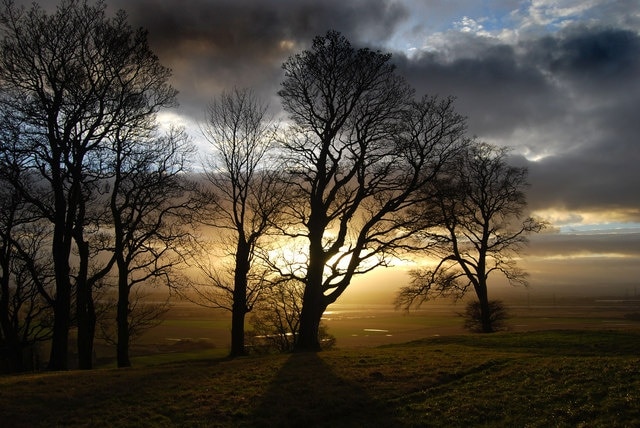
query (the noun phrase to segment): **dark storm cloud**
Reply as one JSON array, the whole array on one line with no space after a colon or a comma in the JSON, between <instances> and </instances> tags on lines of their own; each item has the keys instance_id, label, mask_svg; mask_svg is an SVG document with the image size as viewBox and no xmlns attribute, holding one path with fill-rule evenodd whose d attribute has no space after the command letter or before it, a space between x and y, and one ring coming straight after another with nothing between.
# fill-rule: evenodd
<instances>
[{"instance_id":1,"label":"dark storm cloud","mask_svg":"<svg viewBox=\"0 0 640 428\"><path fill-rule=\"evenodd\" d=\"M111 3L126 10L132 23L148 29L151 45L163 62L173 68L175 85L181 92L180 101L185 113L199 119L203 107L209 99L223 89L235 86L253 86L260 95L268 98L275 95L281 76L281 64L290 55L306 47L314 36L324 34L331 29L338 30L355 42L367 42L373 40L383 40L392 34L396 24L405 17L406 11L396 3L391 4L383 0L363 0L353 1L333 0L318 2L311 0L272 1L254 0L241 1L229 0L212 1L202 0L143 0L133 2L118 0Z\"/></svg>"},{"instance_id":2,"label":"dark storm cloud","mask_svg":"<svg viewBox=\"0 0 640 428\"><path fill-rule=\"evenodd\" d=\"M637 117L640 104L640 37L633 32L606 29L598 31L571 31L565 39L551 43L557 48L549 50L547 68L563 85L559 90L559 96L565 92L574 102L573 110L563 116L574 120L575 131L567 134L580 139L575 149L532 165L532 180L545 188L545 192L536 192L534 198L561 201L568 209L635 209L635 221L640 221L640 175L638 171L640 160L640 122ZM545 40L539 46L549 41Z\"/></svg>"},{"instance_id":3,"label":"dark storm cloud","mask_svg":"<svg viewBox=\"0 0 640 428\"><path fill-rule=\"evenodd\" d=\"M640 24L636 0L620 0L591 5L583 17L562 17L559 27L536 19L531 9L542 11L545 18L563 9L548 2L531 3L508 0L490 3L494 11L513 11L495 17L475 0L444 1L332 0L323 1L307 0L188 0L107 0L109 9L124 8L132 24L149 30L150 43L164 64L174 69L173 85L179 90L180 114L198 122L208 101L222 90L237 86L250 86L276 109L280 106L276 93L282 77L281 64L286 58L308 47L312 38L334 28L348 37L355 46L408 46L397 41L411 32L413 46L420 48L422 41L437 40L426 49L412 51L411 55L394 51L393 60L419 94L454 95L458 110L468 117L469 133L489 142L511 146L535 162L520 161L529 166L531 186L528 198L533 209L558 208L599 211L621 209L638 213L640 205L640 152L638 108L640 104ZM487 14L489 19L481 22L497 31L460 31L462 17ZM500 34L499 26L506 23L512 26Z\"/></svg>"},{"instance_id":4,"label":"dark storm cloud","mask_svg":"<svg viewBox=\"0 0 640 428\"><path fill-rule=\"evenodd\" d=\"M555 96L555 89L538 68L521 63L513 47L503 44L480 44L478 50L469 55L449 59L438 53L429 53L415 59L398 58L400 72L404 74L419 93L436 94L442 96L456 96L458 109L468 117L472 132L486 138L511 134L515 126L531 126L537 123L553 120L563 107L559 101L546 108L539 108L548 103L549 97Z\"/></svg>"},{"instance_id":5,"label":"dark storm cloud","mask_svg":"<svg viewBox=\"0 0 640 428\"><path fill-rule=\"evenodd\" d=\"M640 40L637 34L627 30L619 30L606 28L599 30L591 30L587 28L579 27L567 30L565 37L546 37L535 43L531 48L533 58L538 61L550 71L555 74L571 80L575 85L581 85L587 91L592 90L599 91L619 88L621 83L625 83L632 79L638 79L640 59L638 55L640 51Z\"/></svg>"},{"instance_id":6,"label":"dark storm cloud","mask_svg":"<svg viewBox=\"0 0 640 428\"><path fill-rule=\"evenodd\" d=\"M470 34L459 34L449 39L452 43L445 52L430 52L413 59L397 57L399 68L420 92L456 95L459 110L468 117L470 131L482 138L527 150L544 158L529 164L532 185L529 198L533 209L559 207L574 210L602 210L625 209L633 211L629 220L640 221L640 175L637 171L640 165L640 121L637 116L640 103L640 36L628 30L574 26L554 34L510 45Z\"/></svg>"},{"instance_id":7,"label":"dark storm cloud","mask_svg":"<svg viewBox=\"0 0 640 428\"><path fill-rule=\"evenodd\" d=\"M529 205L534 209L542 209L555 207L575 211L585 210L596 212L626 210L627 220L640 222L640 174L638 173L640 152L636 146L625 147L616 141L610 142L611 151L607 152L607 142L603 140L601 150L567 154L549 157L529 165L531 188L528 193Z\"/></svg>"}]
</instances>

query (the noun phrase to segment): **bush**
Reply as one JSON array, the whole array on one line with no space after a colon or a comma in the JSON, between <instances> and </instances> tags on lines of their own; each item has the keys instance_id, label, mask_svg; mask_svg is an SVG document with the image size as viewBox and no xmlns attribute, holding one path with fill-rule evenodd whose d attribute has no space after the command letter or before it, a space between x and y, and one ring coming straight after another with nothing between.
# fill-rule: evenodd
<instances>
[{"instance_id":1,"label":"bush","mask_svg":"<svg viewBox=\"0 0 640 428\"><path fill-rule=\"evenodd\" d=\"M253 330L247 333L247 349L251 352L260 354L273 353L282 353L291 352L295 344L295 334L290 331L264 323L264 319L255 316L252 320ZM321 324L319 328L319 338L322 349L325 350L331 349L335 346L336 340L335 336L329 334L325 325Z\"/></svg>"},{"instance_id":2,"label":"bush","mask_svg":"<svg viewBox=\"0 0 640 428\"><path fill-rule=\"evenodd\" d=\"M485 332L497 331L506 329L506 321L509 317L506 307L502 301L496 300L489 301L490 320L491 330L489 331L485 331L483 328L481 306L478 300L467 303L465 313L461 315L465 320L464 327L468 330L474 332Z\"/></svg>"}]
</instances>

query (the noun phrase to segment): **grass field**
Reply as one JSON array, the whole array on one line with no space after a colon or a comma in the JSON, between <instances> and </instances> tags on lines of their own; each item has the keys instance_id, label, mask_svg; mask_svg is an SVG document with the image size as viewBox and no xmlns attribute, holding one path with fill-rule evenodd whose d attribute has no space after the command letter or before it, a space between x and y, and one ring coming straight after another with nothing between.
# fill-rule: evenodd
<instances>
[{"instance_id":1,"label":"grass field","mask_svg":"<svg viewBox=\"0 0 640 428\"><path fill-rule=\"evenodd\" d=\"M621 427L640 426L640 330L556 330L485 335L451 335L377 347L345 348L314 354L266 355L227 360L206 351L172 354L171 360L158 356L130 369L105 369L59 373L42 373L0 377L0 425L4 427L109 426L159 427L266 426L386 427L412 426L457 427L480 426L554 427Z\"/></svg>"},{"instance_id":2,"label":"grass field","mask_svg":"<svg viewBox=\"0 0 640 428\"><path fill-rule=\"evenodd\" d=\"M0 376L0 427L111 426L159 427L262 426L293 427L338 426L531 427L640 427L640 322L627 315L639 313L637 301L607 299L531 305L512 305L508 331L489 335L467 334L457 314L464 306L432 305L420 311L407 314L384 307L337 305L325 314L324 322L337 340L337 349L315 354L259 355L227 361L229 327L227 315L183 305L173 309L163 325L147 333L132 350L134 368L116 369L108 348L100 349L99 370Z\"/></svg>"}]
</instances>

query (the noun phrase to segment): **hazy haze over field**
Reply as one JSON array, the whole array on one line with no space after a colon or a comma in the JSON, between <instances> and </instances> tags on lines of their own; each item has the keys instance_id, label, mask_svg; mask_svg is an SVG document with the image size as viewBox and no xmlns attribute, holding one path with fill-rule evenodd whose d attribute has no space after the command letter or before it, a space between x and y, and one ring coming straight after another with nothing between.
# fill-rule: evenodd
<instances>
[{"instance_id":1,"label":"hazy haze over field","mask_svg":"<svg viewBox=\"0 0 640 428\"><path fill-rule=\"evenodd\" d=\"M109 9L124 8L133 24L149 29L152 48L174 72L173 84L179 91L180 108L160 117L165 121L176 121L188 127L196 141L200 141L196 123L203 119L206 102L225 88L251 86L278 111L280 106L276 95L282 75L280 66L288 56L308 47L312 38L335 28L357 45L391 51L399 70L419 92L457 96L457 109L468 117L469 132L488 142L513 147L514 162L529 167L531 185L528 198L532 212L551 222L552 227L544 234L534 237L521 265L530 272L531 291L554 285L580 293L582 285L602 293L633 294L640 288L640 118L640 7L636 0L536 0L530 1L500 0L491 2L434 0L331 0L319 2L311 0L189 0L109 0ZM362 280L354 289L365 290L364 282L401 285L404 275L401 270ZM41 2L47 9L57 2Z\"/></svg>"}]
</instances>

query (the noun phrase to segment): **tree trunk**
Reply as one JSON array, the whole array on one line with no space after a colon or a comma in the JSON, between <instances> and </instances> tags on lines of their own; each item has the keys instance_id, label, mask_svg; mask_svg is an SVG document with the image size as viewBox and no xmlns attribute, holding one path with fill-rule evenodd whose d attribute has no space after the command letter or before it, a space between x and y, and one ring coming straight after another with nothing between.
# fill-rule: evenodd
<instances>
[{"instance_id":1,"label":"tree trunk","mask_svg":"<svg viewBox=\"0 0 640 428\"><path fill-rule=\"evenodd\" d=\"M3 248L2 267L2 273L0 287L0 336L4 341L5 346L8 351L7 356L9 359L10 371L15 372L21 371L21 364L22 360L17 333L12 324L9 312L10 289L9 280L10 260L11 258L8 249Z\"/></svg>"},{"instance_id":2,"label":"tree trunk","mask_svg":"<svg viewBox=\"0 0 640 428\"><path fill-rule=\"evenodd\" d=\"M492 323L491 316L491 309L489 303L487 286L485 282L481 282L478 287L476 291L477 296L479 300L480 306L480 311L482 331L484 333L492 333L494 330Z\"/></svg>"},{"instance_id":3,"label":"tree trunk","mask_svg":"<svg viewBox=\"0 0 640 428\"><path fill-rule=\"evenodd\" d=\"M299 352L316 352L321 350L321 348L318 336L321 318L328 304L327 300L323 293L323 277L325 265L325 254L322 244L322 240L325 223L314 219L312 215L308 225L310 233L309 236L310 243L309 248L309 260L300 318L298 336L295 342L294 351Z\"/></svg>"},{"instance_id":4,"label":"tree trunk","mask_svg":"<svg viewBox=\"0 0 640 428\"><path fill-rule=\"evenodd\" d=\"M234 299L232 313L231 340L231 344L230 357L234 357L246 355L245 342L245 336L244 332L246 309L242 302L236 302L234 292Z\"/></svg>"},{"instance_id":5,"label":"tree trunk","mask_svg":"<svg viewBox=\"0 0 640 428\"><path fill-rule=\"evenodd\" d=\"M80 287L77 292L78 333L77 342L78 350L79 368L88 370L93 368L93 358L96 318L94 302L91 288L81 290Z\"/></svg>"},{"instance_id":6,"label":"tree trunk","mask_svg":"<svg viewBox=\"0 0 640 428\"><path fill-rule=\"evenodd\" d=\"M9 368L11 372L19 372L23 370L23 363L22 348L17 334L9 318L8 305L8 287L4 288L4 280L1 294L0 295L0 324L1 330L0 335L4 340L4 344L8 350L7 355L9 359Z\"/></svg>"},{"instance_id":7,"label":"tree trunk","mask_svg":"<svg viewBox=\"0 0 640 428\"><path fill-rule=\"evenodd\" d=\"M83 238L82 231L77 231L76 238L80 262L76 283L77 292L76 295L76 309L78 329L77 341L78 355L78 368L85 370L93 369L93 349L96 317L94 312L92 292L92 287L88 280L89 244Z\"/></svg>"},{"instance_id":8,"label":"tree trunk","mask_svg":"<svg viewBox=\"0 0 640 428\"><path fill-rule=\"evenodd\" d=\"M240 237L237 244L235 259L234 287L233 292L232 322L231 339L231 346L230 357L246 355L245 344L245 316L248 311L247 304L247 297L248 275L250 267L250 245Z\"/></svg>"},{"instance_id":9,"label":"tree trunk","mask_svg":"<svg viewBox=\"0 0 640 428\"><path fill-rule=\"evenodd\" d=\"M71 252L73 225L77 198L75 192L71 190L71 195L68 202L64 184L64 179L60 169L61 153L57 146L57 142L54 137L51 145L53 153L52 172L52 186L55 202L53 227L52 251L55 281L55 300L53 304L54 321L52 330L51 349L48 365L49 370L68 370L68 347L69 331L71 324L71 294L70 265L69 260Z\"/></svg>"},{"instance_id":10,"label":"tree trunk","mask_svg":"<svg viewBox=\"0 0 640 428\"><path fill-rule=\"evenodd\" d=\"M302 308L300 316L298 336L295 342L294 351L299 352L316 352L321 350L320 342L318 335L321 318L327 306L327 302L322 290L322 275L317 275L311 276L312 269L312 263L310 263L307 278L307 284L304 291Z\"/></svg>"},{"instance_id":11,"label":"tree trunk","mask_svg":"<svg viewBox=\"0 0 640 428\"><path fill-rule=\"evenodd\" d=\"M129 323L129 296L130 290L128 282L127 267L123 266L119 263L119 279L118 292L117 315L117 365L119 368L131 366L129 354L129 344L130 340Z\"/></svg>"},{"instance_id":12,"label":"tree trunk","mask_svg":"<svg viewBox=\"0 0 640 428\"><path fill-rule=\"evenodd\" d=\"M69 331L71 323L71 287L69 275L68 254L70 252L65 250L66 245L58 246L54 236L53 254L56 286L56 296L53 305L54 320L53 324L50 356L48 364L48 370L68 370L68 347Z\"/></svg>"},{"instance_id":13,"label":"tree trunk","mask_svg":"<svg viewBox=\"0 0 640 428\"><path fill-rule=\"evenodd\" d=\"M52 332L51 349L48 366L49 370L68 370L68 343L70 324L70 293L69 286L59 285L56 288L57 292L55 301L53 305L54 320Z\"/></svg>"},{"instance_id":14,"label":"tree trunk","mask_svg":"<svg viewBox=\"0 0 640 428\"><path fill-rule=\"evenodd\" d=\"M321 350L321 347L318 335L319 333L319 327L322 315L326 309L326 305L317 296L312 297L307 292L306 288L304 297L302 310L300 316L300 325L297 339L295 343L294 351L299 352L316 352Z\"/></svg>"}]
</instances>

